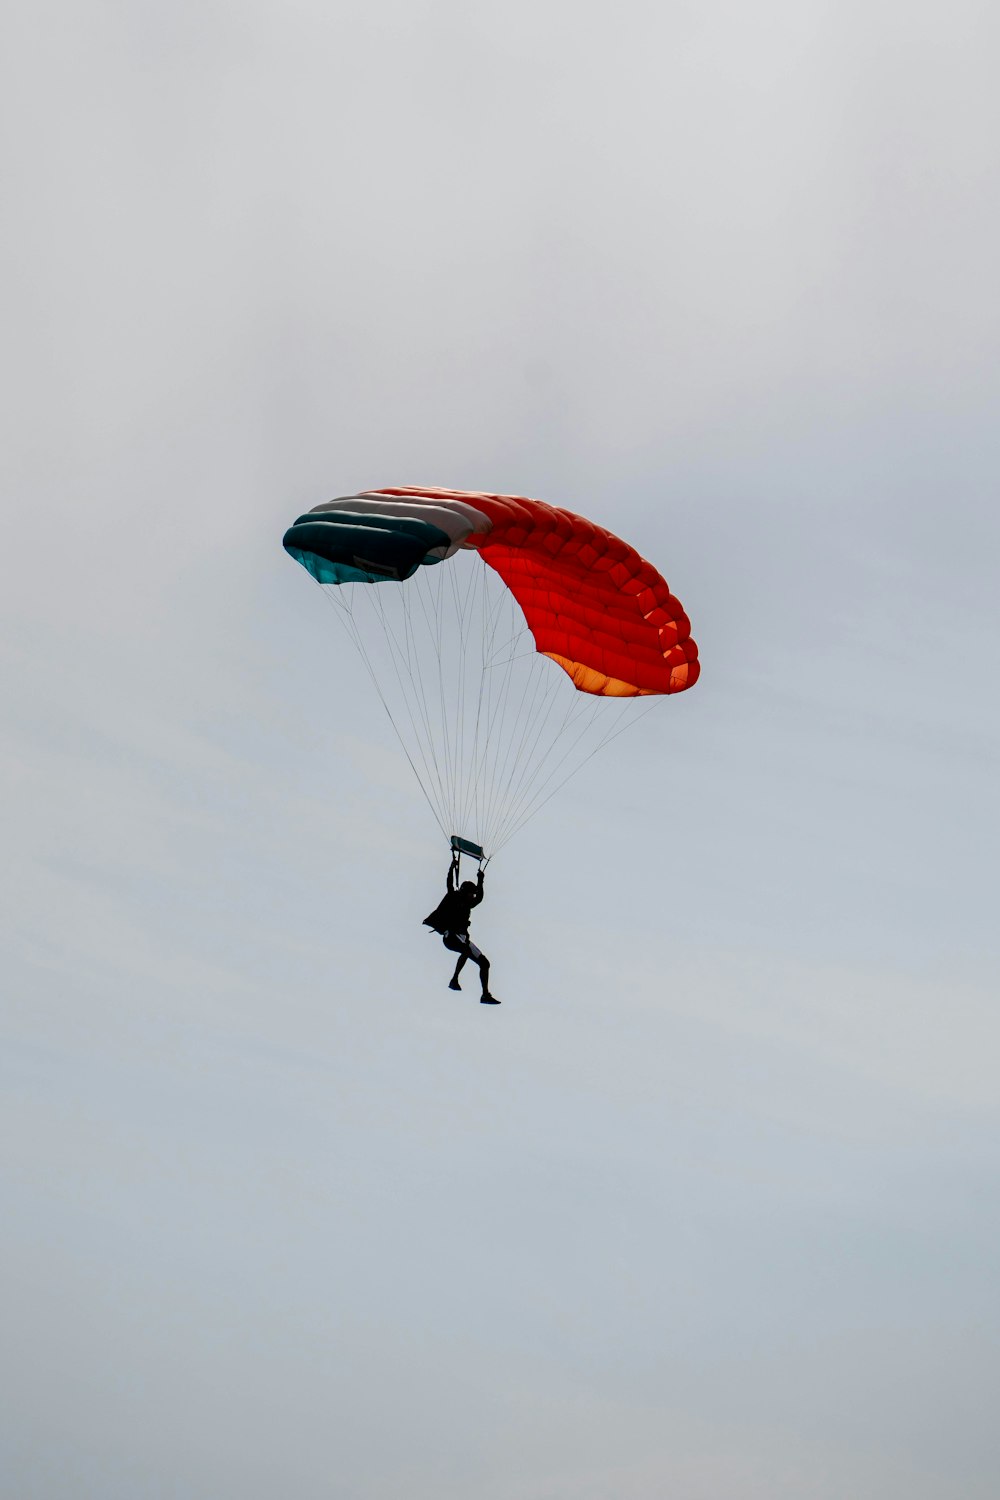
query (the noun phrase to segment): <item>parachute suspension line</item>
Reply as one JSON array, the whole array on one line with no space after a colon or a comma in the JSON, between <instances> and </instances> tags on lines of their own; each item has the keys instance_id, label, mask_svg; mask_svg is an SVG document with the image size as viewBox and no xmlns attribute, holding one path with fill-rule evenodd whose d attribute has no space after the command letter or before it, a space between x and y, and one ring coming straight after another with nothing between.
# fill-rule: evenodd
<instances>
[{"instance_id":1,"label":"parachute suspension line","mask_svg":"<svg viewBox=\"0 0 1000 1500\"><path fill-rule=\"evenodd\" d=\"M432 622L432 641L437 661L438 712L442 729L449 821L452 816L453 793L457 747L453 745L449 703L445 692L444 669L442 650L442 615L440 595L440 565L428 568L427 589L423 607L430 609Z\"/></svg>"},{"instance_id":2,"label":"parachute suspension line","mask_svg":"<svg viewBox=\"0 0 1000 1500\"><path fill-rule=\"evenodd\" d=\"M542 807L604 747L651 712L656 705L655 695L646 707L631 715L623 703L615 726L599 740L589 753L543 796L544 787L568 757L563 756L536 795L542 799L531 803L523 814L503 835L495 845L492 851L493 856L540 811Z\"/></svg>"},{"instance_id":3,"label":"parachute suspension line","mask_svg":"<svg viewBox=\"0 0 1000 1500\"><path fill-rule=\"evenodd\" d=\"M510 788L504 800L507 812L496 834L499 839L503 828L511 819L526 796L532 783L537 779L554 747L571 726L582 717L588 721L584 727L584 733L595 715L593 703L578 706L570 699L544 752L536 759L537 748L558 697L557 689L561 684L550 685L548 707L544 717L539 720L522 766L520 779L516 786ZM564 752L570 754L576 742Z\"/></svg>"},{"instance_id":4,"label":"parachute suspension line","mask_svg":"<svg viewBox=\"0 0 1000 1500\"><path fill-rule=\"evenodd\" d=\"M478 557L471 559L470 576L472 587L469 600L469 611L467 629L470 639L475 645L479 659L477 664L474 653L470 651L469 670L474 674L468 698L475 701L475 718L472 727L472 747L470 753L471 772L464 789L460 818L464 825L473 818L478 828L479 775L481 752L481 733L483 690L482 658L485 648L487 613L487 603L484 574L485 566Z\"/></svg>"},{"instance_id":5,"label":"parachute suspension line","mask_svg":"<svg viewBox=\"0 0 1000 1500\"><path fill-rule=\"evenodd\" d=\"M486 807L493 785L490 725L495 726L498 704L494 703L496 683L489 681L483 669L487 651L491 649L506 601L506 588L502 589L495 604L490 603L486 581L492 576L481 559L469 557L470 575L464 592L460 592L459 570L453 566L449 571L452 601L455 608L459 657L457 674L455 754L456 768L455 823L466 829L474 813L477 838L482 842L488 838ZM470 726L470 698L468 673L474 671L475 722ZM468 644L473 633L479 641L479 661L472 659ZM471 627L477 615L483 622L475 633ZM487 734L483 736L484 694ZM472 744L471 753L468 746L470 728Z\"/></svg>"},{"instance_id":6,"label":"parachute suspension line","mask_svg":"<svg viewBox=\"0 0 1000 1500\"><path fill-rule=\"evenodd\" d=\"M464 763L464 722L463 717L466 662L466 639L463 626L462 603L456 584L454 568L447 570L447 575L439 564L438 588L440 617L443 622L446 607L458 617L458 664L454 708L452 742L454 749L454 767L452 785L452 821L454 826L458 816L458 808Z\"/></svg>"},{"instance_id":7,"label":"parachute suspension line","mask_svg":"<svg viewBox=\"0 0 1000 1500\"><path fill-rule=\"evenodd\" d=\"M408 692L400 671L400 663L404 657L386 614L378 584L367 585L365 597L371 597L389 649L389 656L398 685L409 715L411 726L420 746L425 765L426 759L417 726L410 706ZM438 820L445 832L441 813L446 813L443 779L427 709L426 696L423 691L419 652L414 651L413 658L417 667L417 677L421 685L420 696L414 693L423 722L440 798ZM411 688L415 687L412 672L408 672ZM406 613L404 607L404 629L406 620ZM407 601L404 594L404 606Z\"/></svg>"},{"instance_id":8,"label":"parachute suspension line","mask_svg":"<svg viewBox=\"0 0 1000 1500\"><path fill-rule=\"evenodd\" d=\"M573 692L567 695L566 706L561 719L557 719L553 733L543 753L539 756L538 748L561 695L562 683L557 672L553 672L546 659L538 658L536 669L539 676L544 675L547 688L547 705L543 716L539 715L533 725L534 731L523 760L519 780L510 787L505 803L509 810L514 802L540 773L546 759L568 728L582 716L594 718L594 702L578 703L579 695Z\"/></svg>"},{"instance_id":9,"label":"parachute suspension line","mask_svg":"<svg viewBox=\"0 0 1000 1500\"><path fill-rule=\"evenodd\" d=\"M508 800L506 817L497 832L497 840L501 837L504 829L513 821L526 800L530 800L533 783L537 781L556 745L562 742L568 731L582 719L584 723L576 738L565 746L560 762L572 754L581 737L587 732L595 716L595 706L593 702L580 705L571 700L567 704L562 717L557 723L554 732L543 753L535 758L537 745L545 726L545 720L539 727L527 758L529 764L514 795Z\"/></svg>"},{"instance_id":10,"label":"parachute suspension line","mask_svg":"<svg viewBox=\"0 0 1000 1500\"><path fill-rule=\"evenodd\" d=\"M419 687L420 706L429 741L440 750L440 757L435 751L435 765L444 764L439 774L442 814L446 823L450 821L449 812L450 758L447 737L447 724L444 716L443 693L440 670L440 650L435 628L428 618L427 606L419 585L427 581L418 573L418 583L415 592L404 586L400 592L404 617L413 640L413 656L417 671L413 683L415 692ZM418 641L419 621L415 627L414 601L420 604L423 623L431 643L439 658L438 688L440 701L437 711L432 714L425 677L421 664L421 648ZM443 734L437 734L436 727L440 723L444 724Z\"/></svg>"},{"instance_id":11,"label":"parachute suspension line","mask_svg":"<svg viewBox=\"0 0 1000 1500\"><path fill-rule=\"evenodd\" d=\"M458 621L459 660L456 686L453 728L454 766L451 791L452 827L456 826L460 772L463 762L462 710L463 706L465 667L465 638L462 622L461 604L455 584L453 568L448 573L450 591ZM443 574L439 579L439 618L443 618L444 607L442 597L446 590L446 581ZM438 565L437 571L442 574L442 567Z\"/></svg>"},{"instance_id":12,"label":"parachute suspension line","mask_svg":"<svg viewBox=\"0 0 1000 1500\"><path fill-rule=\"evenodd\" d=\"M491 784L490 763L491 750L495 748L492 732L496 720L497 706L494 702L494 692L498 683L488 681L480 666L495 636L498 614L502 604L502 599L490 606L488 595L486 565L478 557L473 565L480 573L483 624L480 636L480 665L477 701L477 719L474 737L477 751L471 777L475 796L475 824L478 840L485 847L484 840L487 836L486 812Z\"/></svg>"},{"instance_id":13,"label":"parachute suspension line","mask_svg":"<svg viewBox=\"0 0 1000 1500\"><path fill-rule=\"evenodd\" d=\"M607 707L606 703L575 692L569 694L561 719L557 718L550 735L546 736L554 710L565 687L561 673L554 671L546 659L535 655L533 665L537 681L544 682L544 692L536 710L527 716L508 779L500 800L506 811L494 835L501 838L503 828L508 825L525 799L529 798L532 785L542 773L547 761L568 730L582 719L584 723L583 734L589 728L599 711ZM563 756L571 754L577 741L573 741L565 751ZM539 751L544 736L545 748Z\"/></svg>"},{"instance_id":14,"label":"parachute suspension line","mask_svg":"<svg viewBox=\"0 0 1000 1500\"><path fill-rule=\"evenodd\" d=\"M507 658L497 694L497 700L487 724L485 765L486 779L482 817L483 833L488 841L492 835L492 825L496 803L496 794L500 772L500 759L507 736L515 731L507 729L508 715L514 678L512 658ZM491 656L502 607L512 596L501 594L498 609L494 616L491 634ZM529 670L521 696L522 706L531 676ZM497 684L491 680L489 688L491 696ZM493 746L492 764L490 758L490 744Z\"/></svg>"},{"instance_id":15,"label":"parachute suspension line","mask_svg":"<svg viewBox=\"0 0 1000 1500\"><path fill-rule=\"evenodd\" d=\"M401 590L404 611L415 639L414 650L424 721L433 744L436 740L440 755L434 758L441 763L441 786L442 812L446 823L451 821L451 790L453 778L453 757L450 743L446 699L442 672L439 622L430 616L422 588L411 590L408 583ZM420 667L421 653L413 623L415 616L413 609L414 602L419 603L424 626L431 645L438 659L437 686L437 704L434 708L428 697L427 679ZM427 673L433 690L433 671ZM430 584L419 573L420 583ZM440 732L435 729L440 724Z\"/></svg>"},{"instance_id":16,"label":"parachute suspension line","mask_svg":"<svg viewBox=\"0 0 1000 1500\"><path fill-rule=\"evenodd\" d=\"M471 788L474 811L474 826L482 833L484 825L485 763L489 745L488 730L492 715L493 681L487 681L485 672L481 670L478 685L476 720L474 735L475 753ZM481 667L495 637L496 615L501 601L490 603L486 567L481 558L476 558L475 569L478 577L481 624L479 638Z\"/></svg>"},{"instance_id":17,"label":"parachute suspension line","mask_svg":"<svg viewBox=\"0 0 1000 1500\"><path fill-rule=\"evenodd\" d=\"M479 830L481 823L480 793L481 781L480 738L483 713L483 700L486 674L484 668L487 649L488 626L487 603L487 591L485 575L486 564L478 556L471 571L478 588L479 613L481 621L479 636L481 663L476 706L476 716L473 734L472 771L466 790L466 797L463 809L463 827L474 812L475 826Z\"/></svg>"},{"instance_id":18,"label":"parachute suspension line","mask_svg":"<svg viewBox=\"0 0 1000 1500\"><path fill-rule=\"evenodd\" d=\"M479 570L474 567L469 570L469 582L459 606L459 569L449 569L448 574L459 617L460 666L459 681L459 699L457 714L460 739L458 762L460 766L466 764L466 718L468 650L467 645L472 617L475 607L475 595L480 579ZM456 824L460 823L464 828L465 808L467 787L456 785Z\"/></svg>"},{"instance_id":19,"label":"parachute suspension line","mask_svg":"<svg viewBox=\"0 0 1000 1500\"><path fill-rule=\"evenodd\" d=\"M431 811L432 815L444 834L448 836L434 803L427 791L425 778L430 778L425 756L424 767L425 775L421 776L376 675L353 614L352 601L347 598L343 603L322 585L318 584L321 593L343 624L345 631L357 650L386 712L387 716ZM423 749L417 736L417 743L423 757Z\"/></svg>"},{"instance_id":20,"label":"parachute suspension line","mask_svg":"<svg viewBox=\"0 0 1000 1500\"><path fill-rule=\"evenodd\" d=\"M543 664L536 659L527 675L521 704L518 709L512 734L508 742L504 762L499 774L502 779L497 783L496 808L501 809L508 805L512 784L516 775L524 776L526 769L521 757L526 742L535 725L539 719L539 735L551 710L555 687L550 674L547 680L538 668ZM524 710L523 705L529 683L532 691L528 709ZM515 742L518 720L521 724L520 735ZM541 689L541 704L537 703ZM537 733L532 743L537 743ZM542 718L543 707L546 713Z\"/></svg>"},{"instance_id":21,"label":"parachute suspension line","mask_svg":"<svg viewBox=\"0 0 1000 1500\"><path fill-rule=\"evenodd\" d=\"M447 835L443 788L443 777L432 725L422 684L419 650L411 644L409 614L404 608L402 621L406 648L406 681L401 670L404 659L404 652L385 610L383 597L373 585L364 585L362 598L368 600L375 616L382 627L390 661L425 769L426 779L423 789L429 801L433 801L428 788L437 784L437 821Z\"/></svg>"},{"instance_id":22,"label":"parachute suspension line","mask_svg":"<svg viewBox=\"0 0 1000 1500\"><path fill-rule=\"evenodd\" d=\"M495 736L496 750L489 790L489 799L484 821L491 832L496 805L517 732L518 723L526 724L525 701L534 674L530 671L526 674L512 728L507 731L507 711L510 700L509 686L513 676L513 662L509 662L506 677L506 690L503 699L498 730ZM534 685L537 692L537 680ZM501 752L504 757L501 764Z\"/></svg>"},{"instance_id":23,"label":"parachute suspension line","mask_svg":"<svg viewBox=\"0 0 1000 1500\"><path fill-rule=\"evenodd\" d=\"M433 581L428 577L426 591L431 597L425 600L424 591L418 588L417 596L422 608L437 660L438 708L442 732L442 749L445 773L447 811L451 813L451 790L453 783L453 759L447 701L445 693L442 651L442 619L439 598L431 616L428 606L434 606ZM404 588L404 597L408 597L408 593Z\"/></svg>"},{"instance_id":24,"label":"parachute suspension line","mask_svg":"<svg viewBox=\"0 0 1000 1500\"><path fill-rule=\"evenodd\" d=\"M651 708L656 699L638 713L633 700L617 702L576 691L558 665L523 645L534 643L520 606L499 574L471 549L445 562L421 567L404 584L381 579L321 587L358 653L442 834L471 838L494 856L596 752Z\"/></svg>"},{"instance_id":25,"label":"parachute suspension line","mask_svg":"<svg viewBox=\"0 0 1000 1500\"><path fill-rule=\"evenodd\" d=\"M407 712L414 741L424 767L424 777L420 776L401 731L392 712L378 675L373 665L361 631L354 617L353 608L353 594L358 585L351 583L347 606L347 612L351 622L355 643L372 679L395 732L404 750L439 825L446 831L428 789L436 775L440 784L440 774L434 754L433 738L428 731L427 748L416 724L408 697L403 692L403 705ZM386 638L391 650L395 643L395 638L387 623L383 620ZM428 748L433 762L433 772L428 760ZM368 586L364 586L366 591L361 597L368 598ZM399 681L398 669L396 674Z\"/></svg>"},{"instance_id":26,"label":"parachute suspension line","mask_svg":"<svg viewBox=\"0 0 1000 1500\"><path fill-rule=\"evenodd\" d=\"M396 657L392 658L400 690L408 702L411 691L426 737L438 787L440 813L446 822L445 775L442 771L429 710L421 665L421 654L414 637L410 606L410 596L403 589L400 593L403 630L406 643L406 655L408 690L398 666ZM373 603L391 650L396 638L384 606L384 600L377 587L372 590L374 597ZM402 653L398 652L398 659L402 663Z\"/></svg>"}]
</instances>

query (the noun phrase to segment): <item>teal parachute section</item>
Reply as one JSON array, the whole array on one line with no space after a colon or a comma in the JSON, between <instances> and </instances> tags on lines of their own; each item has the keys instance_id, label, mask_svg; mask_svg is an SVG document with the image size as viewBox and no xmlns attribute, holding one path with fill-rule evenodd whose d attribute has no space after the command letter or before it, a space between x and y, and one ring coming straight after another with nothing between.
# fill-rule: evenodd
<instances>
[{"instance_id":1,"label":"teal parachute section","mask_svg":"<svg viewBox=\"0 0 1000 1500\"><path fill-rule=\"evenodd\" d=\"M427 499L416 508L412 500L377 495L356 495L327 501L299 517L284 535L283 546L320 584L374 583L382 580L403 581L410 578L421 565L432 565L452 556L474 532L489 532L492 522L472 504L450 498L439 503Z\"/></svg>"},{"instance_id":2,"label":"teal parachute section","mask_svg":"<svg viewBox=\"0 0 1000 1500\"><path fill-rule=\"evenodd\" d=\"M312 512L298 518L282 539L284 547L321 584L342 584L355 581L406 580L424 563L436 563L444 556L450 544L449 536L435 524L407 517L385 517L338 511L325 516Z\"/></svg>"}]
</instances>

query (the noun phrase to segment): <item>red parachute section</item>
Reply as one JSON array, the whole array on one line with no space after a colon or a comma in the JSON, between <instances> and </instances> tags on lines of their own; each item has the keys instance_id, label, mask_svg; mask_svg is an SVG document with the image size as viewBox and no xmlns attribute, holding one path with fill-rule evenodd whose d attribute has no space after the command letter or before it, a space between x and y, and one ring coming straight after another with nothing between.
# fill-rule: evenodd
<instances>
[{"instance_id":1,"label":"red parachute section","mask_svg":"<svg viewBox=\"0 0 1000 1500\"><path fill-rule=\"evenodd\" d=\"M538 649L564 669L582 692L612 697L678 693L694 685L700 673L697 648L690 635L690 620L656 569L618 536L571 512L528 498L440 489L389 487L368 493L464 501L486 515L493 524L489 532L471 536L466 545L477 548L486 562L502 577L522 609Z\"/></svg>"}]
</instances>

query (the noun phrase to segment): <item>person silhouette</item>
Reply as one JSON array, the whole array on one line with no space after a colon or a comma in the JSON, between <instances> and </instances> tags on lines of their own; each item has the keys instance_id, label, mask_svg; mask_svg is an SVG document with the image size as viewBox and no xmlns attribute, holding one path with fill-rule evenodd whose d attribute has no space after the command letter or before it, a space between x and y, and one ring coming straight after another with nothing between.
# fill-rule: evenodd
<instances>
[{"instance_id":1,"label":"person silhouette","mask_svg":"<svg viewBox=\"0 0 1000 1500\"><path fill-rule=\"evenodd\" d=\"M470 941L469 930L472 909L483 901L484 893L484 867L480 865L477 882L466 881L456 886L459 872L460 855L456 852L449 867L446 894L432 913L422 923L441 936L445 948L459 955L449 989L460 990L459 976L466 962L470 959L478 965L482 990L480 1003L495 1005L501 1002L489 992L490 962L477 946Z\"/></svg>"}]
</instances>

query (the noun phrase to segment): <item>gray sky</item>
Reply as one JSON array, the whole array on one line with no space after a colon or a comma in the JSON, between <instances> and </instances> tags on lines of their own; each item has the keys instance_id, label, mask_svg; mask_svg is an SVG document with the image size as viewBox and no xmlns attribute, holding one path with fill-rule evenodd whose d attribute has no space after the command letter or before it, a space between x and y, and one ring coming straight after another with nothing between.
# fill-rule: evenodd
<instances>
[{"instance_id":1,"label":"gray sky","mask_svg":"<svg viewBox=\"0 0 1000 1500\"><path fill-rule=\"evenodd\" d=\"M330 1500L844 1500L994 1500L1000 1468L993 1395L998 1377L997 661L1000 21L987 3L423 3L14 3L7 8L0 108L5 116L3 670L3 1310L0 1466L22 1500ZM354 488L398 482L535 494L611 525L658 565L689 608L705 665L701 683L606 751L502 853L474 932L493 960L499 1011L447 992L448 958L419 925L444 876L442 843L357 664L279 537L300 509Z\"/></svg>"}]
</instances>

